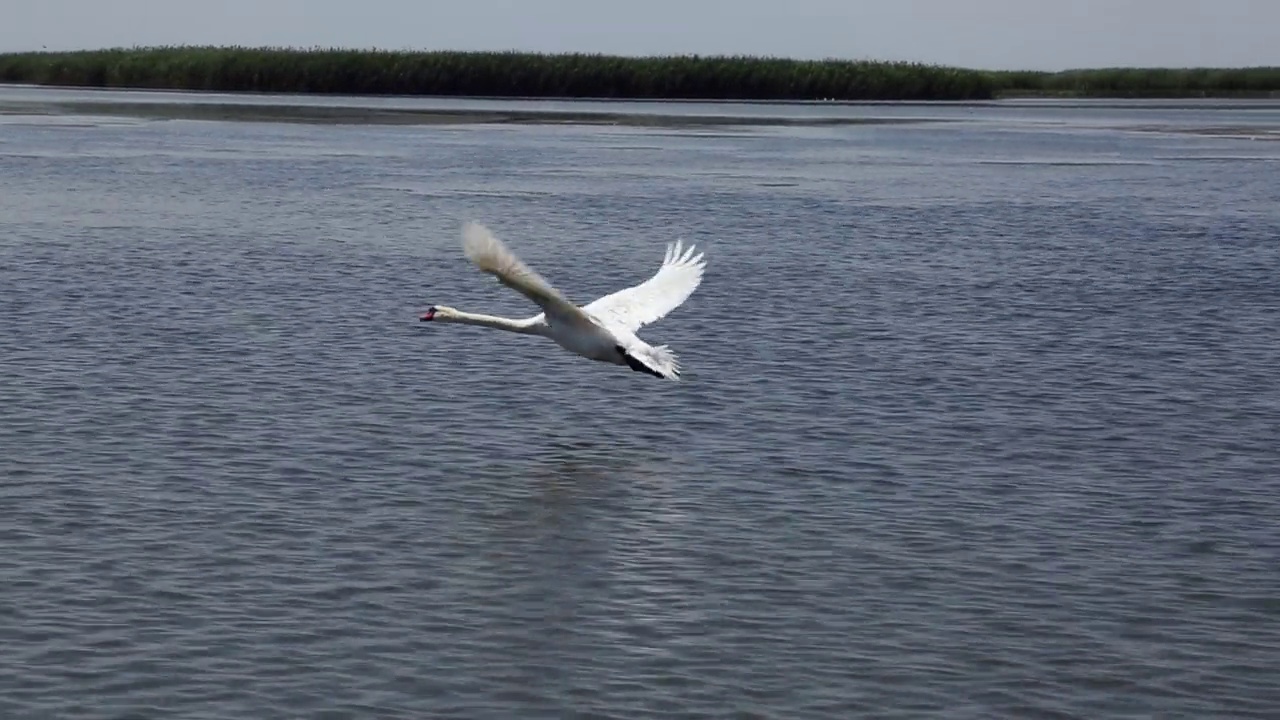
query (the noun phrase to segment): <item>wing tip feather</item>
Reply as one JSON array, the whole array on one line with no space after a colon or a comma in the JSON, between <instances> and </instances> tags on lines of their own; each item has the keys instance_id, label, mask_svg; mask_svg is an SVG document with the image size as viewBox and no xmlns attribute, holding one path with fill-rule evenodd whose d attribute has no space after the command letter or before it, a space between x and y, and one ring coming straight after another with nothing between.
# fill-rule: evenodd
<instances>
[{"instance_id":1,"label":"wing tip feather","mask_svg":"<svg viewBox=\"0 0 1280 720\"><path fill-rule=\"evenodd\" d=\"M475 221L468 220L463 226L463 249L465 256L483 270L493 269L489 266L493 263L501 247L500 241L483 225Z\"/></svg>"},{"instance_id":2,"label":"wing tip feather","mask_svg":"<svg viewBox=\"0 0 1280 720\"><path fill-rule=\"evenodd\" d=\"M700 269L705 266L704 258L706 252L699 252L695 243L685 247L682 240L678 239L674 242L667 245L662 266L688 266Z\"/></svg>"}]
</instances>

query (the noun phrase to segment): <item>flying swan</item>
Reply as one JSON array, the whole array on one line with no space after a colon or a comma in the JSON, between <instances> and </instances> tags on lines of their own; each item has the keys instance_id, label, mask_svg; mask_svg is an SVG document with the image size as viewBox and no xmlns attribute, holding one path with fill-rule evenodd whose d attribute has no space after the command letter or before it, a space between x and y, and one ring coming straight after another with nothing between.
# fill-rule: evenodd
<instances>
[{"instance_id":1,"label":"flying swan","mask_svg":"<svg viewBox=\"0 0 1280 720\"><path fill-rule=\"evenodd\" d=\"M680 366L675 354L665 345L653 346L636 337L637 330L662 318L685 301L699 285L705 266L702 252L695 255L693 245L686 250L679 241L668 246L662 266L653 276L644 282L600 298L585 306L576 306L526 265L483 225L470 221L463 226L463 246L466 257L482 271L495 276L498 281L524 295L544 311L524 320L465 312L443 305L430 306L420 317L421 321L470 324L549 338L565 349L592 360L629 366L632 370L671 380L679 380Z\"/></svg>"}]
</instances>

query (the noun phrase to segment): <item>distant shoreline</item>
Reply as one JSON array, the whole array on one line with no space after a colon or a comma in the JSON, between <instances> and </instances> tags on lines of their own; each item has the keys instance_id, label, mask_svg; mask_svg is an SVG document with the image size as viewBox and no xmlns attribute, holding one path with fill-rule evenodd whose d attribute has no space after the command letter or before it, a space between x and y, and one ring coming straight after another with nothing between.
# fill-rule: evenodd
<instances>
[{"instance_id":1,"label":"distant shoreline","mask_svg":"<svg viewBox=\"0 0 1280 720\"><path fill-rule=\"evenodd\" d=\"M317 94L619 100L743 101L975 101L1009 99L1143 98L1148 99L1217 98L1221 99L1280 98L1280 67L1230 68L1103 68L1056 72L975 70L915 63L708 56L628 57L599 55L502 52L429 52L223 47L156 47L142 48L0 54L0 82L60 87Z\"/></svg>"}]
</instances>

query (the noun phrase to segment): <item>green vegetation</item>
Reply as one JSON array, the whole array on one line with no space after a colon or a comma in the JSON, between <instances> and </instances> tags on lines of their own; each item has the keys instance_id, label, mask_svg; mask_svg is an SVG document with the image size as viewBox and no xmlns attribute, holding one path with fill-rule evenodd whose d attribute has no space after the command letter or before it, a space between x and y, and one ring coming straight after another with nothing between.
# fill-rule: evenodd
<instances>
[{"instance_id":1,"label":"green vegetation","mask_svg":"<svg viewBox=\"0 0 1280 720\"><path fill-rule=\"evenodd\" d=\"M411 52L326 49L301 50L228 47L167 47L87 51L0 54L0 82L71 86L236 91L409 95L673 99L808 100L977 100L1016 95L1086 97L1179 97L1264 95L1280 93L1280 68L1210 69L1096 69L1055 73L972 70L910 63L829 60L805 61L771 58L679 56L638 58L579 54L550 55L512 52Z\"/></svg>"},{"instance_id":2,"label":"green vegetation","mask_svg":"<svg viewBox=\"0 0 1280 720\"><path fill-rule=\"evenodd\" d=\"M1280 95L1280 67L1225 68L1110 68L1074 70L1052 73L1024 72L990 72L999 95L1084 97L1177 98L1200 97L1238 97Z\"/></svg>"},{"instance_id":3,"label":"green vegetation","mask_svg":"<svg viewBox=\"0 0 1280 720\"><path fill-rule=\"evenodd\" d=\"M787 60L738 57L671 57L637 58L575 54L413 52L182 47L0 55L0 82L80 86L317 93L683 99L811 100L823 98L905 100L990 98L992 81L982 72L904 63Z\"/></svg>"}]
</instances>

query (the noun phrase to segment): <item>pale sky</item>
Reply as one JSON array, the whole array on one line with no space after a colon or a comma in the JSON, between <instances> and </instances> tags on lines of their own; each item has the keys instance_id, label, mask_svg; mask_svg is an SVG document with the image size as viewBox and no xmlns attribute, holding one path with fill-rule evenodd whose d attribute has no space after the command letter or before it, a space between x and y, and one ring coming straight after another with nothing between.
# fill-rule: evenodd
<instances>
[{"instance_id":1,"label":"pale sky","mask_svg":"<svg viewBox=\"0 0 1280 720\"><path fill-rule=\"evenodd\" d=\"M770 55L792 57L903 60L992 69L1055 69L1110 66L1219 66L1280 65L1280 0L372 0L370 0L3 0L0 15L0 51L184 44L371 47L409 49L576 51L631 55L686 53Z\"/></svg>"}]
</instances>

